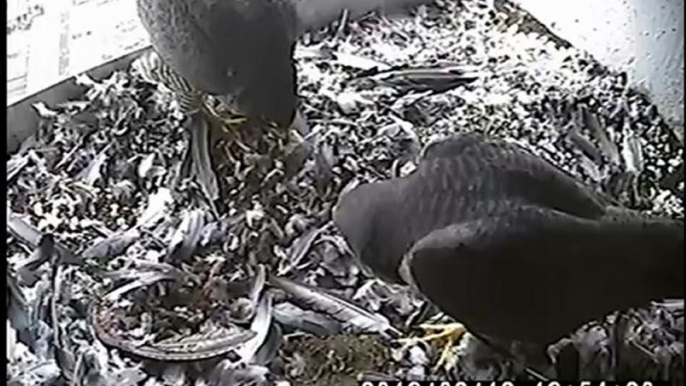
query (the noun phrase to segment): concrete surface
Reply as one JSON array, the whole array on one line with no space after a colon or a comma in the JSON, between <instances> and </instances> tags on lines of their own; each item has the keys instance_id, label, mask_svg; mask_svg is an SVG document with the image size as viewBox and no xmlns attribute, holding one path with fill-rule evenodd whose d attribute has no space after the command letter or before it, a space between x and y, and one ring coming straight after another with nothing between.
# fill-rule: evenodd
<instances>
[{"instance_id":1,"label":"concrete surface","mask_svg":"<svg viewBox=\"0 0 686 386\"><path fill-rule=\"evenodd\" d=\"M602 63L614 69L626 71L633 86L647 94L683 139L684 113L684 35L683 22L684 0L587 0L565 1L537 0L514 0L515 3L528 12L557 35L578 48L584 49Z\"/></svg>"}]
</instances>

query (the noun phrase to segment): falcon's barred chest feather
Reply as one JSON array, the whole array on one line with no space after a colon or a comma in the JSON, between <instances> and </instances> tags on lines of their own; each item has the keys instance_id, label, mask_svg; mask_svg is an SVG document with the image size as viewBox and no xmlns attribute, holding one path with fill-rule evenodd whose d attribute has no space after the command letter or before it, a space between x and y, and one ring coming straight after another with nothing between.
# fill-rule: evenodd
<instances>
[{"instance_id":1,"label":"falcon's barred chest feather","mask_svg":"<svg viewBox=\"0 0 686 386\"><path fill-rule=\"evenodd\" d=\"M187 93L189 84L193 90L215 96L230 104L234 104L240 114L273 122L286 128L294 118L296 103L296 84L295 69L292 57L296 36L296 16L292 4L281 0L197 0L193 1L173 0L138 0L139 15L150 36L153 46L163 60L174 71L165 71L166 83L186 84L178 89ZM184 81L175 80L173 75L179 75Z\"/></svg>"},{"instance_id":2,"label":"falcon's barred chest feather","mask_svg":"<svg viewBox=\"0 0 686 386\"><path fill-rule=\"evenodd\" d=\"M160 83L172 91L179 105L180 111L184 114L192 114L199 110L201 106L202 97L200 93L193 88L191 84L169 66L154 52L150 52L141 56L138 60L134 62L135 69L143 79L151 83Z\"/></svg>"}]
</instances>

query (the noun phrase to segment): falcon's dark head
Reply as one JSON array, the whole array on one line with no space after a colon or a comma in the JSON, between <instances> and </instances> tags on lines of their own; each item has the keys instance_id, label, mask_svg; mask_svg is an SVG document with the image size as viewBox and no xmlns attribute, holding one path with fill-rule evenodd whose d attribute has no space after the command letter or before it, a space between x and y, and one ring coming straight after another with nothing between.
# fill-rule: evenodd
<instances>
[{"instance_id":1,"label":"falcon's dark head","mask_svg":"<svg viewBox=\"0 0 686 386\"><path fill-rule=\"evenodd\" d=\"M242 85L242 91L237 96L238 105L247 115L258 116L266 121L275 123L278 127L287 128L294 120L297 106L296 81L296 72L294 63L290 56L290 51L269 59L270 63L262 66L261 73L250 77L245 77L248 84Z\"/></svg>"},{"instance_id":2,"label":"falcon's dark head","mask_svg":"<svg viewBox=\"0 0 686 386\"><path fill-rule=\"evenodd\" d=\"M336 205L333 209L333 219L334 223L338 229L343 235L352 251L358 258L362 258L368 243L372 238L374 226L374 205L373 201L374 195L365 193L365 191L371 189L371 184L359 186L341 194Z\"/></svg>"},{"instance_id":3,"label":"falcon's dark head","mask_svg":"<svg viewBox=\"0 0 686 386\"><path fill-rule=\"evenodd\" d=\"M334 209L333 220L337 228L345 238L357 259L365 266L371 268L374 273L388 282L402 283L398 271L403 255L406 251L409 240L404 232L406 228L401 217L397 215L397 208L394 203L399 187L395 184L397 180L373 183L361 185L342 195Z\"/></svg>"}]
</instances>

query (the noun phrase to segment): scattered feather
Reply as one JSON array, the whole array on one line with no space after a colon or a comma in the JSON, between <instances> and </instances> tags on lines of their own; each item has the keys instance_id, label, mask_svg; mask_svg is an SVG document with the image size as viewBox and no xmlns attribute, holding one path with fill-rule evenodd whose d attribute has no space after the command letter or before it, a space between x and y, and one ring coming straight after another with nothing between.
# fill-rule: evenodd
<instances>
[{"instance_id":1,"label":"scattered feather","mask_svg":"<svg viewBox=\"0 0 686 386\"><path fill-rule=\"evenodd\" d=\"M384 316L370 312L348 301L328 293L323 290L314 288L283 278L273 277L270 277L270 283L290 294L295 299L313 308L317 311L325 313L342 323L346 327L350 327L357 331L369 333L379 333L390 336L399 336L400 332L394 328Z\"/></svg>"},{"instance_id":2,"label":"scattered feather","mask_svg":"<svg viewBox=\"0 0 686 386\"><path fill-rule=\"evenodd\" d=\"M265 292L257 305L255 315L251 324L250 329L255 332L255 336L241 345L236 349L236 353L241 359L241 361L247 364L252 364L255 360L255 356L260 348L266 341L272 322L272 301L269 293Z\"/></svg>"},{"instance_id":3,"label":"scattered feather","mask_svg":"<svg viewBox=\"0 0 686 386\"><path fill-rule=\"evenodd\" d=\"M274 317L279 323L292 330L306 332L314 335L321 336L334 335L342 332L342 324L323 314L308 310L304 310L296 306L289 302L283 302L274 306Z\"/></svg>"},{"instance_id":4,"label":"scattered feather","mask_svg":"<svg viewBox=\"0 0 686 386\"><path fill-rule=\"evenodd\" d=\"M369 346L355 346L366 337L340 332L354 329L343 316L374 326L413 326L415 316L436 311L410 294L383 284L373 284L368 272L357 265L343 239L330 224L331 211L340 195L356 184L411 174L420 148L436 137L472 131L519 142L615 199L642 210L683 218L683 143L647 99L627 86L627 75L604 68L588 55L549 35L537 22L508 2L459 1L448 0L414 8L407 17L392 19L372 14L356 21L344 15L335 26L305 33L295 48L300 109L310 129L300 147L295 141L280 148L282 138L263 138L250 129L240 134L249 142L258 135L257 151L235 151L235 160L217 162L207 140L206 121L185 120L171 91L144 79L137 70L117 71L101 79L75 77L85 93L55 107L38 103L39 129L8 162L7 268L14 275L37 247L42 234L53 234L58 260L39 265L30 287L18 280L29 310L33 346L17 341L8 363L8 383L54 384L72 381L84 384L126 384L125 377L142 385L183 384L208 385L214 363L162 363L167 372L160 378L144 358L185 361L201 358L225 359L227 378L215 380L221 384L252 383L283 376L293 383L335 384L330 357L309 355L330 348L351 358L371 358L363 363L347 363L350 371L382 371L400 379L425 376L427 366L410 363L407 357L369 356ZM629 327L622 354L637 372L628 378L659 379L683 374L683 308L654 306L638 310ZM284 331L284 340L273 338L274 322L252 365L230 366L234 344L226 346L235 330L249 339L254 335L231 324L252 325L258 300L264 293L261 275L277 273L306 284L310 292L300 289L292 299L307 310L274 296L273 318ZM521 376L518 370L489 351L460 345L455 379L510 379ZM587 328L574 336L575 344L586 351L586 378L608 378L607 334ZM94 339L85 317L92 298L99 299L111 291L119 291L116 303L100 310L106 322L97 325L110 341ZM306 347L295 344L298 336L311 338ZM224 331L224 343L209 338L218 331ZM373 367L379 357L392 368ZM276 350L279 357L268 368L264 367ZM286 373L272 372L287 360ZM270 152L282 150L290 155L282 159ZM324 369L316 380L309 368ZM123 359L119 355L140 352L144 354ZM60 288L53 303L53 283ZM478 72L469 80L464 70ZM378 323L375 312L389 320ZM57 266L61 279L50 274Z\"/></svg>"},{"instance_id":5,"label":"scattered feather","mask_svg":"<svg viewBox=\"0 0 686 386\"><path fill-rule=\"evenodd\" d=\"M129 247L141 238L141 233L137 228L133 228L123 231L114 233L108 237L102 239L95 242L84 250L81 254L85 259L93 259L106 262L122 254Z\"/></svg>"}]
</instances>

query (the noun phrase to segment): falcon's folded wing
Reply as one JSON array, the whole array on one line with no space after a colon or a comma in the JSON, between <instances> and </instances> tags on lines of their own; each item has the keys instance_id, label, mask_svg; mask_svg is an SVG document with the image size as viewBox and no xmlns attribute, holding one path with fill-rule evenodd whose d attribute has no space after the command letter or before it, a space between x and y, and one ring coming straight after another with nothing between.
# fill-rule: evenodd
<instances>
[{"instance_id":1,"label":"falcon's folded wing","mask_svg":"<svg viewBox=\"0 0 686 386\"><path fill-rule=\"evenodd\" d=\"M510 212L453 225L433 231L416 243L401 263L401 275L415 285L417 289L443 310L476 331L501 338L547 344L553 342L586 322L616 310L636 306L665 297L683 297L684 264L683 251L683 226L671 220L616 217L594 220L584 219L546 208L523 207Z\"/></svg>"}]
</instances>

